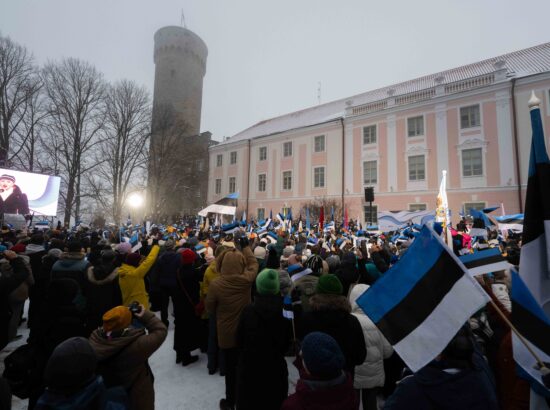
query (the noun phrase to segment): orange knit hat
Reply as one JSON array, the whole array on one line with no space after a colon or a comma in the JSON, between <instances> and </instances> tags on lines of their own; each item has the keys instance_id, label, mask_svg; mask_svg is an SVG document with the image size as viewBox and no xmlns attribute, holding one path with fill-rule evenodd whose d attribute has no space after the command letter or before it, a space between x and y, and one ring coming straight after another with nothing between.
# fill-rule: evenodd
<instances>
[{"instance_id":1,"label":"orange knit hat","mask_svg":"<svg viewBox=\"0 0 550 410\"><path fill-rule=\"evenodd\" d=\"M132 319L132 315L128 307L122 306L118 306L113 308L105 313L102 318L103 320L103 328L106 333L119 330L122 330L130 326Z\"/></svg>"}]
</instances>

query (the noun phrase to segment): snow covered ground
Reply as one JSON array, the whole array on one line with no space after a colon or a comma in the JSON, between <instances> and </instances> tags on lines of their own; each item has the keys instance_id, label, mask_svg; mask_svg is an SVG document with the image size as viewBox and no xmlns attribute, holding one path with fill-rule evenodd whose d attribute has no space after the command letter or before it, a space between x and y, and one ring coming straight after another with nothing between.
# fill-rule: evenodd
<instances>
[{"instance_id":1,"label":"snow covered ground","mask_svg":"<svg viewBox=\"0 0 550 410\"><path fill-rule=\"evenodd\" d=\"M165 410L192 410L219 409L219 400L225 396L225 390L224 377L219 376L219 374L209 375L206 365L207 361L206 354L201 354L198 350L194 353L199 355L199 361L185 367L175 364L175 353L172 348L173 342L173 325L171 322L167 338L158 351L151 357L149 361L155 377L156 409ZM4 357L25 341L29 330L23 325L18 332L24 336L18 341L10 343L0 354L0 372L3 371L3 363ZM289 373L289 391L293 392L298 376L297 371L291 363L292 358L287 358ZM14 396L13 401L13 410L27 410L27 400L21 400Z\"/></svg>"}]
</instances>

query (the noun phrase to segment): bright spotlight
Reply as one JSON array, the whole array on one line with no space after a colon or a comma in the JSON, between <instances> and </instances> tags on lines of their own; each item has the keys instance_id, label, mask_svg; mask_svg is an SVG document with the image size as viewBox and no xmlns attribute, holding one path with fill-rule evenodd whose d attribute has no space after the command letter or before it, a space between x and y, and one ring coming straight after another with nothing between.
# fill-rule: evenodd
<instances>
[{"instance_id":1,"label":"bright spotlight","mask_svg":"<svg viewBox=\"0 0 550 410\"><path fill-rule=\"evenodd\" d=\"M128 205L133 208L137 208L141 207L144 201L144 200L143 196L138 193L133 193L128 197L127 201Z\"/></svg>"}]
</instances>

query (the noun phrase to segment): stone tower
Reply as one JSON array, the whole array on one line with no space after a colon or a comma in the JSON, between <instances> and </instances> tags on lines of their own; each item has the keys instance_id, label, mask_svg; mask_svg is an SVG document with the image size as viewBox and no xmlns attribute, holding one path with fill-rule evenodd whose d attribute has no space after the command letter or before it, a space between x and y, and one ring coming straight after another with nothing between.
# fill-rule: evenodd
<instances>
[{"instance_id":1,"label":"stone tower","mask_svg":"<svg viewBox=\"0 0 550 410\"><path fill-rule=\"evenodd\" d=\"M155 72L152 129L149 166L148 191L148 203L153 219L165 219L170 222L174 222L178 215L194 214L205 205L208 173L208 147L211 142L211 135L207 132L200 134L203 79L206 72L206 63L208 52L206 45L200 37L186 28L177 26L168 26L160 29L154 34L154 54Z\"/></svg>"}]
</instances>

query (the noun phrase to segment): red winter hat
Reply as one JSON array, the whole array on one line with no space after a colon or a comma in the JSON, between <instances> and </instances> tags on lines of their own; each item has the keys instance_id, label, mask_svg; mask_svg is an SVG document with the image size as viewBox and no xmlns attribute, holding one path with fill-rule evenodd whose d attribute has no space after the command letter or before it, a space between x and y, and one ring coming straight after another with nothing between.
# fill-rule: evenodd
<instances>
[{"instance_id":1,"label":"red winter hat","mask_svg":"<svg viewBox=\"0 0 550 410\"><path fill-rule=\"evenodd\" d=\"M182 264L185 265L192 265L195 261L197 256L196 255L191 249L187 248L186 248L181 252L181 256Z\"/></svg>"},{"instance_id":2,"label":"red winter hat","mask_svg":"<svg viewBox=\"0 0 550 410\"><path fill-rule=\"evenodd\" d=\"M16 253L21 253L25 252L26 248L26 245L22 243L18 243L10 248L10 250Z\"/></svg>"}]
</instances>

